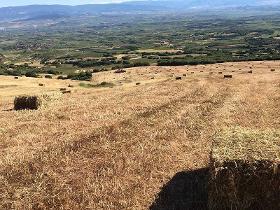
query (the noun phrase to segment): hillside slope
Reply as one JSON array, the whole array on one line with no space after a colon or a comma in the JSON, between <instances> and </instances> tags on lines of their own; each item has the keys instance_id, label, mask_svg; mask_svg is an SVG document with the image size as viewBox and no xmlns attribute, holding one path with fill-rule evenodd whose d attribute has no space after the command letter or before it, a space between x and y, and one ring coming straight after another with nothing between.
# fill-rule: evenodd
<instances>
[{"instance_id":1,"label":"hillside slope","mask_svg":"<svg viewBox=\"0 0 280 210\"><path fill-rule=\"evenodd\" d=\"M0 21L7 20L22 19L26 19L44 16L50 17L53 16L54 18L58 16L61 17L73 16L90 15L113 13L119 14L120 13L137 13L174 12L188 12L192 9L205 9L209 10L225 8L230 7L265 6L275 6L280 4L278 1L252 0L245 1L239 0L235 1L231 0L216 0L212 1L208 0L207 1L201 0L171 0L163 1L145 1L127 2L115 4L100 4L80 5L76 6L58 5L34 5L28 6L10 7L6 7L0 8Z\"/></svg>"},{"instance_id":2,"label":"hillside slope","mask_svg":"<svg viewBox=\"0 0 280 210\"><path fill-rule=\"evenodd\" d=\"M50 100L39 111L8 111L12 106L12 96L24 92L24 80L16 86L11 87L11 83L16 81L11 77L8 87L2 86L4 91L10 88L12 94L2 98L0 105L0 209L149 209L153 210L184 209L205 209L207 200L206 183L210 149L213 135L222 128L238 126L263 130L270 129L280 129L280 85L279 62L267 62L229 63L203 66L183 67L153 67L129 69L125 74L117 75L111 72L98 73L93 79L99 82L106 80L121 85L110 88L92 89L74 88L71 95L59 96ZM45 87L40 87L41 94L56 93L49 82ZM233 79L224 80L220 70L225 74L233 74ZM188 75L180 80L175 80L174 76L179 76L184 74ZM43 79L33 79L35 84L46 80ZM276 72L271 72L270 68L275 68ZM254 74L247 74L252 69ZM54 79L53 84L59 86ZM142 84L135 85L136 81Z\"/></svg>"}]
</instances>

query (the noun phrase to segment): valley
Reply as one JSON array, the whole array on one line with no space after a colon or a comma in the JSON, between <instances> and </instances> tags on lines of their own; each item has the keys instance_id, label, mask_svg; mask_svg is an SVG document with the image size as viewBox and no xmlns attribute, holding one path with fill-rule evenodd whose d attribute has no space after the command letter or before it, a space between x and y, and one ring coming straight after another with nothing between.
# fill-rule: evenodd
<instances>
[{"instance_id":1,"label":"valley","mask_svg":"<svg viewBox=\"0 0 280 210\"><path fill-rule=\"evenodd\" d=\"M246 5L241 1L178 1L173 4L168 1L129 2L117 4L84 5L78 6L46 5L0 8L0 210L80 209L137 210L218 210L214 205L223 203L214 199L224 197L225 202L231 200L224 196L233 196L234 205L244 204L236 201L238 193L247 198L244 203L254 209L258 203L265 205L264 190L257 194L248 190L251 186L264 186L276 190L265 195L277 195L279 182L280 76L280 22L279 3L272 1L247 1ZM219 143L224 146L215 150L230 167L216 167L213 155L214 141L222 131L225 137ZM249 187L238 192L240 180L245 177ZM261 158L268 149L270 159L255 160L252 154ZM267 198L269 204L276 209L280 201L271 196L276 205ZM260 177L261 185L255 179L257 175L267 177L267 182ZM215 175L221 172L225 181L219 186L221 180ZM262 161L273 163L267 169ZM233 138L229 138L228 130L233 131ZM213 191L213 180L218 183ZM247 156L254 162L244 161ZM240 162L243 170L237 171ZM262 142L258 143L260 135ZM251 143L255 149L250 149Z\"/></svg>"}]
</instances>

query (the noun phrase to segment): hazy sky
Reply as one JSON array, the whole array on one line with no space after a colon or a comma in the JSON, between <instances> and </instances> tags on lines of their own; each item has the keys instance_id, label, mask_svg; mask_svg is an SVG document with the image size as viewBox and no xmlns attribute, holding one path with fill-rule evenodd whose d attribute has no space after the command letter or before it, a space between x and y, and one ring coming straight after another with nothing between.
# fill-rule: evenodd
<instances>
[{"instance_id":1,"label":"hazy sky","mask_svg":"<svg viewBox=\"0 0 280 210\"><path fill-rule=\"evenodd\" d=\"M25 5L36 4L64 4L71 5L86 4L105 3L114 3L125 1L129 1L127 0L0 0L0 7L11 6ZM129 0L132 1L134 0Z\"/></svg>"},{"instance_id":2,"label":"hazy sky","mask_svg":"<svg viewBox=\"0 0 280 210\"><path fill-rule=\"evenodd\" d=\"M138 1L136 0L0 0L0 7L11 6L29 5L34 4L61 4L72 5L87 4L91 4L110 3L116 3L126 1ZM256 2L260 1L260 2L279 3L280 1L280 0L256 0ZM246 3L246 0L244 0L244 3ZM233 2L235 1L233 0L232 0Z\"/></svg>"}]
</instances>

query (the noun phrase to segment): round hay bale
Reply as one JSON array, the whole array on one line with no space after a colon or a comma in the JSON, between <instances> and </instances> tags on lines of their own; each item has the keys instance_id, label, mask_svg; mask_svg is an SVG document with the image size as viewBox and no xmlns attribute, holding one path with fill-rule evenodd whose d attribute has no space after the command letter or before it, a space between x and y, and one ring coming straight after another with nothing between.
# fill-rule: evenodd
<instances>
[{"instance_id":1,"label":"round hay bale","mask_svg":"<svg viewBox=\"0 0 280 210\"><path fill-rule=\"evenodd\" d=\"M182 77L178 76L177 78L176 76L176 80L182 80Z\"/></svg>"},{"instance_id":2,"label":"round hay bale","mask_svg":"<svg viewBox=\"0 0 280 210\"><path fill-rule=\"evenodd\" d=\"M44 87L42 86L46 86L44 84L40 83L39 86Z\"/></svg>"},{"instance_id":3,"label":"round hay bale","mask_svg":"<svg viewBox=\"0 0 280 210\"><path fill-rule=\"evenodd\" d=\"M19 96L14 99L14 109L17 110L36 110L40 107L42 102L41 101L38 96Z\"/></svg>"},{"instance_id":4,"label":"round hay bale","mask_svg":"<svg viewBox=\"0 0 280 210\"><path fill-rule=\"evenodd\" d=\"M136 85L140 85L142 83L138 82L137 81Z\"/></svg>"},{"instance_id":5,"label":"round hay bale","mask_svg":"<svg viewBox=\"0 0 280 210\"><path fill-rule=\"evenodd\" d=\"M60 88L60 91L66 91L68 89L64 88Z\"/></svg>"},{"instance_id":6,"label":"round hay bale","mask_svg":"<svg viewBox=\"0 0 280 210\"><path fill-rule=\"evenodd\" d=\"M14 77L14 79L19 79L19 77Z\"/></svg>"}]
</instances>

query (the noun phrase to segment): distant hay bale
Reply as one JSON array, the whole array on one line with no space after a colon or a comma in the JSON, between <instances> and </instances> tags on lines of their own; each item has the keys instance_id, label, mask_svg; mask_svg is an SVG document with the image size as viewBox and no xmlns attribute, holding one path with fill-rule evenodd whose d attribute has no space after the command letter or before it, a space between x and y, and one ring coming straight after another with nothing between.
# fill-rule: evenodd
<instances>
[{"instance_id":1,"label":"distant hay bale","mask_svg":"<svg viewBox=\"0 0 280 210\"><path fill-rule=\"evenodd\" d=\"M142 83L138 82L137 81L136 85L140 85Z\"/></svg>"},{"instance_id":2,"label":"distant hay bale","mask_svg":"<svg viewBox=\"0 0 280 210\"><path fill-rule=\"evenodd\" d=\"M256 210L280 210L280 198L279 200L280 191L280 132L269 130L265 131L251 130L240 128L233 128L221 132L214 140L210 161L209 199L209 210L226 210L224 209L241 210L249 209Z\"/></svg>"},{"instance_id":3,"label":"distant hay bale","mask_svg":"<svg viewBox=\"0 0 280 210\"><path fill-rule=\"evenodd\" d=\"M40 87L46 86L44 84L40 83L39 82L39 86L42 86Z\"/></svg>"},{"instance_id":4,"label":"distant hay bale","mask_svg":"<svg viewBox=\"0 0 280 210\"><path fill-rule=\"evenodd\" d=\"M247 72L250 74L252 74L254 72L251 70Z\"/></svg>"},{"instance_id":5,"label":"distant hay bale","mask_svg":"<svg viewBox=\"0 0 280 210\"><path fill-rule=\"evenodd\" d=\"M182 77L178 76L177 75L176 80L182 80Z\"/></svg>"},{"instance_id":6,"label":"distant hay bale","mask_svg":"<svg viewBox=\"0 0 280 210\"><path fill-rule=\"evenodd\" d=\"M60 91L66 91L68 89L64 88L60 88Z\"/></svg>"},{"instance_id":7,"label":"distant hay bale","mask_svg":"<svg viewBox=\"0 0 280 210\"><path fill-rule=\"evenodd\" d=\"M183 74L184 77L188 76L186 75L188 74Z\"/></svg>"},{"instance_id":8,"label":"distant hay bale","mask_svg":"<svg viewBox=\"0 0 280 210\"><path fill-rule=\"evenodd\" d=\"M271 69L271 72L275 72L275 69Z\"/></svg>"},{"instance_id":9,"label":"distant hay bale","mask_svg":"<svg viewBox=\"0 0 280 210\"><path fill-rule=\"evenodd\" d=\"M223 72L218 72L218 74L223 74Z\"/></svg>"},{"instance_id":10,"label":"distant hay bale","mask_svg":"<svg viewBox=\"0 0 280 210\"><path fill-rule=\"evenodd\" d=\"M52 76L50 75L45 75L45 78L50 79L52 79Z\"/></svg>"},{"instance_id":11,"label":"distant hay bale","mask_svg":"<svg viewBox=\"0 0 280 210\"><path fill-rule=\"evenodd\" d=\"M233 75L224 75L224 79L229 79L233 78Z\"/></svg>"},{"instance_id":12,"label":"distant hay bale","mask_svg":"<svg viewBox=\"0 0 280 210\"><path fill-rule=\"evenodd\" d=\"M63 93L61 94L70 94L71 92L71 90L66 90L61 92Z\"/></svg>"},{"instance_id":13,"label":"distant hay bale","mask_svg":"<svg viewBox=\"0 0 280 210\"><path fill-rule=\"evenodd\" d=\"M120 69L116 70L114 73L120 74L121 73L126 73L126 70Z\"/></svg>"},{"instance_id":14,"label":"distant hay bale","mask_svg":"<svg viewBox=\"0 0 280 210\"><path fill-rule=\"evenodd\" d=\"M19 96L14 99L14 109L17 110L37 110L41 105L41 100L36 96Z\"/></svg>"},{"instance_id":15,"label":"distant hay bale","mask_svg":"<svg viewBox=\"0 0 280 210\"><path fill-rule=\"evenodd\" d=\"M19 79L19 77L14 77L14 79Z\"/></svg>"}]
</instances>

